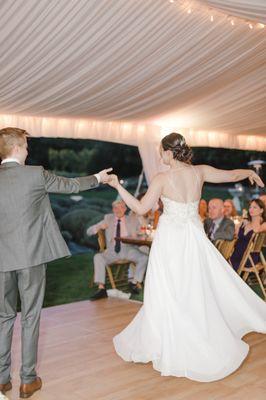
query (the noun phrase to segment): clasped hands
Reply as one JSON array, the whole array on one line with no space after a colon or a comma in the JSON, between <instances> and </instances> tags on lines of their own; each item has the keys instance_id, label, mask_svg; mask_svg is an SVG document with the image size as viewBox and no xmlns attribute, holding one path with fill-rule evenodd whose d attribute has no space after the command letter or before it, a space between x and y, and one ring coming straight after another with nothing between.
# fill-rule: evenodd
<instances>
[{"instance_id":1,"label":"clasped hands","mask_svg":"<svg viewBox=\"0 0 266 400\"><path fill-rule=\"evenodd\" d=\"M101 181L101 183L110 185L112 187L117 188L119 184L119 181L117 175L113 174L110 174L110 172L114 169L112 168L107 168L109 169L105 169L99 172L100 177Z\"/></svg>"}]
</instances>

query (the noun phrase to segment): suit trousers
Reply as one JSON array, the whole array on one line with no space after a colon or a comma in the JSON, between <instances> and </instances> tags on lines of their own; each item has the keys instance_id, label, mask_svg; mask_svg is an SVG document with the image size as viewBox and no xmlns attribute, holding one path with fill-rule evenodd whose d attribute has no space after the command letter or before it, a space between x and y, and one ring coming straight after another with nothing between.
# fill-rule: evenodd
<instances>
[{"instance_id":1,"label":"suit trousers","mask_svg":"<svg viewBox=\"0 0 266 400\"><path fill-rule=\"evenodd\" d=\"M36 379L36 369L38 346L40 318L43 302L45 290L46 276L46 263L33 267L7 272L0 272L0 384L5 384L11 380L11 349L13 330L17 314L17 296L19 292L21 303L21 352L22 362L20 371L21 383L30 383Z\"/></svg>"},{"instance_id":2,"label":"suit trousers","mask_svg":"<svg viewBox=\"0 0 266 400\"><path fill-rule=\"evenodd\" d=\"M148 262L148 256L136 248L132 246L122 246L120 252L116 253L113 248L107 248L104 252L95 254L94 259L94 281L99 284L100 283L104 284L106 277L106 266L111 263L118 260L122 259L126 259L135 263L136 267L134 274L131 270L130 276L135 280L142 283Z\"/></svg>"}]
</instances>

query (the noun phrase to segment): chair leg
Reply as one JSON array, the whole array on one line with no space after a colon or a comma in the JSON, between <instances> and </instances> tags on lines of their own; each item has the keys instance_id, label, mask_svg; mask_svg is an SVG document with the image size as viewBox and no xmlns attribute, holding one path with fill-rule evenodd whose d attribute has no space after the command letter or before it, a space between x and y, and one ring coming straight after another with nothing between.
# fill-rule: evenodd
<instances>
[{"instance_id":1,"label":"chair leg","mask_svg":"<svg viewBox=\"0 0 266 400\"><path fill-rule=\"evenodd\" d=\"M257 278L259 284L264 296L265 301L266 299L266 292L263 284L261 280L258 272L256 268L257 267L254 267L254 271L253 271L255 274Z\"/></svg>"},{"instance_id":2,"label":"chair leg","mask_svg":"<svg viewBox=\"0 0 266 400\"><path fill-rule=\"evenodd\" d=\"M121 265L117 265L116 269L115 270L115 279L117 279L119 275L121 269Z\"/></svg>"},{"instance_id":3,"label":"chair leg","mask_svg":"<svg viewBox=\"0 0 266 400\"><path fill-rule=\"evenodd\" d=\"M262 264L264 268L265 273L266 271L266 262L263 254L261 250L260 255L260 257Z\"/></svg>"},{"instance_id":4,"label":"chair leg","mask_svg":"<svg viewBox=\"0 0 266 400\"><path fill-rule=\"evenodd\" d=\"M112 267L108 266L106 268L108 274L112 289L116 289L116 287L112 272L111 268Z\"/></svg>"},{"instance_id":5,"label":"chair leg","mask_svg":"<svg viewBox=\"0 0 266 400\"><path fill-rule=\"evenodd\" d=\"M248 279L249 272L245 272L242 278L246 283L247 277Z\"/></svg>"},{"instance_id":6,"label":"chair leg","mask_svg":"<svg viewBox=\"0 0 266 400\"><path fill-rule=\"evenodd\" d=\"M259 284L261 289L264 296L265 301L266 299L266 292L263 284L260 278L259 273L253 260L252 257L249 257L250 262L252 266L252 272L254 272L257 278L257 280Z\"/></svg>"}]
</instances>

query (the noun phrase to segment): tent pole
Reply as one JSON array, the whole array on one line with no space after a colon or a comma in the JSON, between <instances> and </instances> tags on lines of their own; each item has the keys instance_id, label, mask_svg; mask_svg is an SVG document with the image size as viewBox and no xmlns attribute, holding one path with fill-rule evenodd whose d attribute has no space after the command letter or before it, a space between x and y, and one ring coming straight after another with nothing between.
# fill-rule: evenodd
<instances>
[{"instance_id":1,"label":"tent pole","mask_svg":"<svg viewBox=\"0 0 266 400\"><path fill-rule=\"evenodd\" d=\"M140 176L139 174L138 184L134 194L134 197L137 197L139 194L141 186L143 181L144 175L144 170L142 169Z\"/></svg>"}]
</instances>

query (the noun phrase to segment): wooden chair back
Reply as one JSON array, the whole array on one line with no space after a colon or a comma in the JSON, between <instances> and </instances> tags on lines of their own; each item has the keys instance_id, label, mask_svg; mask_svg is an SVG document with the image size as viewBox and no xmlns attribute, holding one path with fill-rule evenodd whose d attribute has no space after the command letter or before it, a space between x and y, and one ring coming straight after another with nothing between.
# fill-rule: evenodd
<instances>
[{"instance_id":1,"label":"wooden chair back","mask_svg":"<svg viewBox=\"0 0 266 400\"><path fill-rule=\"evenodd\" d=\"M99 248L100 252L103 252L106 248L106 244L105 231L102 229L101 229L97 232L98 236L98 240Z\"/></svg>"},{"instance_id":2,"label":"wooden chair back","mask_svg":"<svg viewBox=\"0 0 266 400\"><path fill-rule=\"evenodd\" d=\"M107 274L107 278L106 282L107 286L111 286L114 290L116 288L123 289L127 288L128 284L128 270L129 266L135 269L135 264L129 260L125 259L119 259L113 262L106 267ZM100 252L103 252L106 248L106 241L105 232L102 228L97 232L98 236L98 240L99 248Z\"/></svg>"},{"instance_id":3,"label":"wooden chair back","mask_svg":"<svg viewBox=\"0 0 266 400\"><path fill-rule=\"evenodd\" d=\"M238 271L239 275L242 275L244 281L246 281L250 273L254 273L259 284L266 301L266 292L264 284L262 278L261 280L260 272L263 271L266 273L266 264L265 259L263 255L262 249L265 241L265 237L266 233L253 233L240 263ZM260 260L256 265L251 254L259 254ZM249 260L250 266L246 265Z\"/></svg>"},{"instance_id":4,"label":"wooden chair back","mask_svg":"<svg viewBox=\"0 0 266 400\"><path fill-rule=\"evenodd\" d=\"M253 244L252 253L259 253L261 252L265 242L266 237L266 233L265 232L261 232L261 233L256 234L254 238Z\"/></svg>"},{"instance_id":5,"label":"wooden chair back","mask_svg":"<svg viewBox=\"0 0 266 400\"><path fill-rule=\"evenodd\" d=\"M226 260L229 260L234 250L236 239L234 239L230 241L226 240L217 240L215 243L215 245L220 252Z\"/></svg>"}]
</instances>

